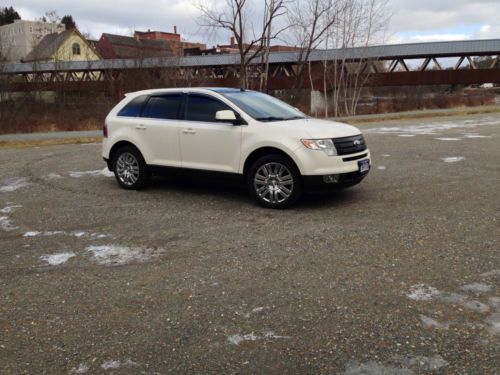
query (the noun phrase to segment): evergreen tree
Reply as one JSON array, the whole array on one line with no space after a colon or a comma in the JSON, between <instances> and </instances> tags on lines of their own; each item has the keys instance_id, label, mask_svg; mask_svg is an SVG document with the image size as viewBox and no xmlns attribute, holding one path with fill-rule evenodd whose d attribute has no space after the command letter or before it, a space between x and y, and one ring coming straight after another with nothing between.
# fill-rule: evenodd
<instances>
[{"instance_id":1,"label":"evergreen tree","mask_svg":"<svg viewBox=\"0 0 500 375\"><path fill-rule=\"evenodd\" d=\"M62 17L61 22L61 23L65 25L66 30L75 29L77 28L76 23L71 15L66 15Z\"/></svg>"},{"instance_id":2,"label":"evergreen tree","mask_svg":"<svg viewBox=\"0 0 500 375\"><path fill-rule=\"evenodd\" d=\"M1 26L13 23L16 20L20 20L21 18L18 12L11 6L9 7L5 7L1 9L0 10L0 26Z\"/></svg>"}]
</instances>

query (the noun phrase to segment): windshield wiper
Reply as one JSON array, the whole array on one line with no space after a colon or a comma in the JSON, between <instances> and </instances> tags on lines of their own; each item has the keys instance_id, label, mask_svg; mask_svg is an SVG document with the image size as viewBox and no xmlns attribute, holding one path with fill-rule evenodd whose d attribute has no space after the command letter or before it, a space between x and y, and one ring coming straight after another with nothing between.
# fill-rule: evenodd
<instances>
[{"instance_id":1,"label":"windshield wiper","mask_svg":"<svg viewBox=\"0 0 500 375\"><path fill-rule=\"evenodd\" d=\"M282 117L276 117L271 116L267 117L264 117L256 118L256 120L264 122L280 121L284 121L285 119Z\"/></svg>"},{"instance_id":2,"label":"windshield wiper","mask_svg":"<svg viewBox=\"0 0 500 375\"><path fill-rule=\"evenodd\" d=\"M292 120L305 119L305 117L301 116L294 116L292 117L284 119L287 121Z\"/></svg>"}]
</instances>

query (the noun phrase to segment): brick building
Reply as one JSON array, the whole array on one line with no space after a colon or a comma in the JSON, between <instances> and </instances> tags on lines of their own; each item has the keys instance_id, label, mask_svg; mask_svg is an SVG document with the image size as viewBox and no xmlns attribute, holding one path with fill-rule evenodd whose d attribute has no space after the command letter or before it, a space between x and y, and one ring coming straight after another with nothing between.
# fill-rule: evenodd
<instances>
[{"instance_id":1,"label":"brick building","mask_svg":"<svg viewBox=\"0 0 500 375\"><path fill-rule=\"evenodd\" d=\"M174 32L154 31L135 31L133 37L110 34L103 34L99 40L95 45L102 57L106 59L135 58L157 57L172 56L183 56L186 49L198 49L202 50L206 49L206 44L188 42L181 39L181 35L177 31L176 27L174 27Z\"/></svg>"},{"instance_id":2,"label":"brick building","mask_svg":"<svg viewBox=\"0 0 500 375\"><path fill-rule=\"evenodd\" d=\"M95 46L100 55L105 59L136 59L152 57L159 57L172 56L173 52L168 43L162 40L138 40L133 37L117 35L105 33L101 37L97 42Z\"/></svg>"}]
</instances>

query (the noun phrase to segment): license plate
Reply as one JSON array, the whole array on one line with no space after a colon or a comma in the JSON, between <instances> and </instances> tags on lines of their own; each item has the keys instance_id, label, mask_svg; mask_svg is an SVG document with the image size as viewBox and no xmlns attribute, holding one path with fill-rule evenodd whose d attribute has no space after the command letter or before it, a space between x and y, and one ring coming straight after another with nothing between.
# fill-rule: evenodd
<instances>
[{"instance_id":1,"label":"license plate","mask_svg":"<svg viewBox=\"0 0 500 375\"><path fill-rule=\"evenodd\" d=\"M362 173L366 172L370 170L370 161L368 160L362 160L358 162L359 168L359 172Z\"/></svg>"}]
</instances>

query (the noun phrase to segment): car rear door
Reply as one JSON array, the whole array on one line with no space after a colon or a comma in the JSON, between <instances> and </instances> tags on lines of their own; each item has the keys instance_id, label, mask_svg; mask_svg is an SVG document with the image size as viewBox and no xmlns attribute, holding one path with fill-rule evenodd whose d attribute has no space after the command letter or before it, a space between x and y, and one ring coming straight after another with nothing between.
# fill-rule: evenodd
<instances>
[{"instance_id":1,"label":"car rear door","mask_svg":"<svg viewBox=\"0 0 500 375\"><path fill-rule=\"evenodd\" d=\"M138 120L136 127L137 136L141 138L142 144L146 145L148 157L147 163L151 165L180 167L181 163L181 159L179 143L179 120L183 106L183 93L171 93L173 94L152 95L144 106L141 116Z\"/></svg>"},{"instance_id":2,"label":"car rear door","mask_svg":"<svg viewBox=\"0 0 500 375\"><path fill-rule=\"evenodd\" d=\"M180 142L182 167L187 168L237 173L240 161L242 127L225 122L217 122L215 116L217 111L233 109L218 99L208 95L191 93L186 95L185 120L181 122L180 131Z\"/></svg>"}]
</instances>

